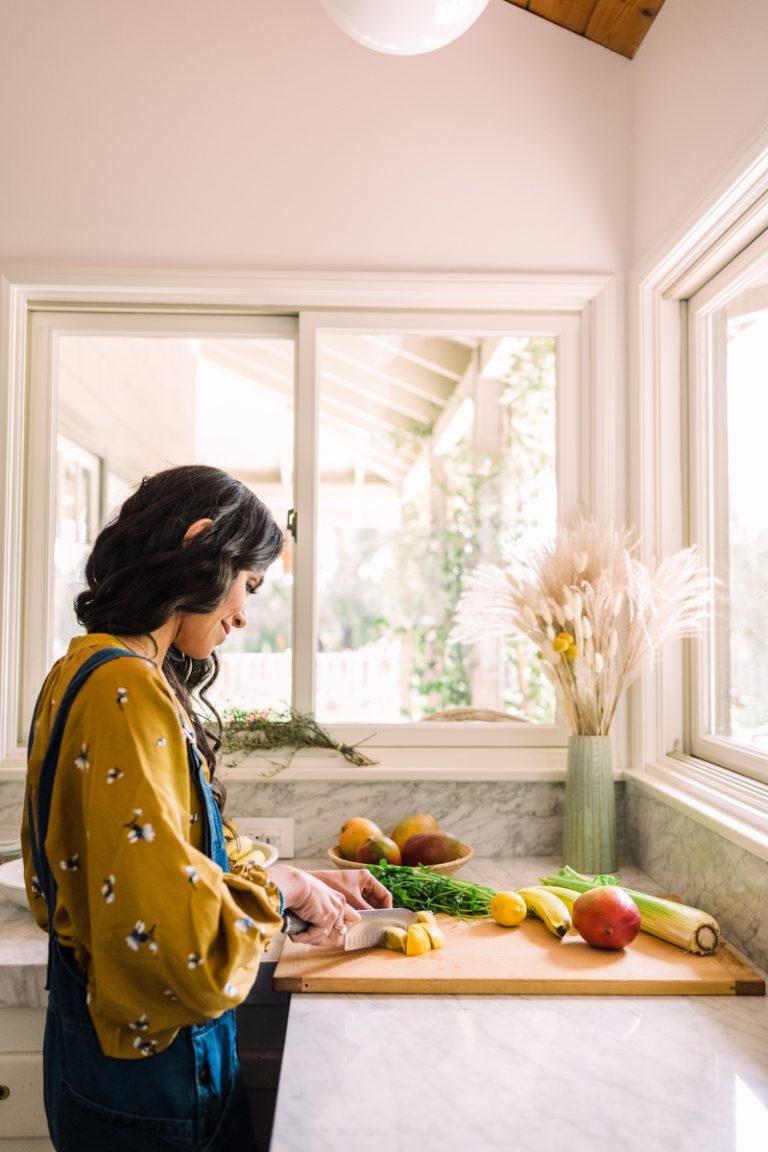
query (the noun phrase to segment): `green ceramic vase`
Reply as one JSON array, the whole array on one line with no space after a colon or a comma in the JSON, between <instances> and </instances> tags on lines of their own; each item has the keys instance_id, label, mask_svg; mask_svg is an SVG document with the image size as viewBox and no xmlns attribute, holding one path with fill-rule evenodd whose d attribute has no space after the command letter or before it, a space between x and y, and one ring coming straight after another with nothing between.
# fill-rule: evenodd
<instances>
[{"instance_id":1,"label":"green ceramic vase","mask_svg":"<svg viewBox=\"0 0 768 1152\"><path fill-rule=\"evenodd\" d=\"M610 738L606 736L570 735L568 749L563 821L563 862L581 872L593 874L615 871L617 866L616 845L616 811Z\"/></svg>"}]
</instances>

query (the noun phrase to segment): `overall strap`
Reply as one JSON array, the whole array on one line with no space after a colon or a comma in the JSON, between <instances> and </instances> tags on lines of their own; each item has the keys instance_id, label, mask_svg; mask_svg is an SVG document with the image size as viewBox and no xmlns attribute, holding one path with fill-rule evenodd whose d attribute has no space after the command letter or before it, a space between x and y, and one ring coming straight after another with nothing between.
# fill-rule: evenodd
<instances>
[{"instance_id":1,"label":"overall strap","mask_svg":"<svg viewBox=\"0 0 768 1152\"><path fill-rule=\"evenodd\" d=\"M123 657L145 658L121 648L113 647L99 650L86 660L74 675L65 692L57 712L44 756L38 780L36 814L32 807L31 793L28 793L28 820L32 853L37 877L48 904L50 932L52 928L55 907L56 884L45 854L45 843L47 835L54 781L65 725L75 698L83 684L95 669L115 659ZM35 716L32 718L28 747L31 751L34 736Z\"/></svg>"}]
</instances>

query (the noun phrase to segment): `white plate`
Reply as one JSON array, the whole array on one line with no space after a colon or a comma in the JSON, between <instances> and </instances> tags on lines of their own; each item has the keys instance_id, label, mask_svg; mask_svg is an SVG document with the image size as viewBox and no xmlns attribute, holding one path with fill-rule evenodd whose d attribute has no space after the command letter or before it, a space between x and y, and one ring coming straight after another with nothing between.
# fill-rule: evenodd
<instances>
[{"instance_id":1,"label":"white plate","mask_svg":"<svg viewBox=\"0 0 768 1152\"><path fill-rule=\"evenodd\" d=\"M265 859L261 867L268 867L278 859L278 851L276 847L260 840L253 839L253 850L258 850L264 855Z\"/></svg>"},{"instance_id":2,"label":"white plate","mask_svg":"<svg viewBox=\"0 0 768 1152\"><path fill-rule=\"evenodd\" d=\"M20 854L21 850L20 833L19 825L0 824L0 856Z\"/></svg>"},{"instance_id":3,"label":"white plate","mask_svg":"<svg viewBox=\"0 0 768 1152\"><path fill-rule=\"evenodd\" d=\"M23 869L23 860L19 858L0 865L0 893L14 903L23 908L29 909L24 882Z\"/></svg>"}]
</instances>

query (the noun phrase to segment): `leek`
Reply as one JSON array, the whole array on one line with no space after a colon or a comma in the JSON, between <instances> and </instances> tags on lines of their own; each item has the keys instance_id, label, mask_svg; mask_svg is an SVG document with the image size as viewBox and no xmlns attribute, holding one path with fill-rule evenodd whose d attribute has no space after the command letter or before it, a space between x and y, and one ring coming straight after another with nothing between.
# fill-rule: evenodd
<instances>
[{"instance_id":1,"label":"leek","mask_svg":"<svg viewBox=\"0 0 768 1152\"><path fill-rule=\"evenodd\" d=\"M718 923L712 916L700 909L659 897L648 895L620 885L633 900L641 912L641 927L643 931L694 953L710 954L717 948L720 932ZM601 874L593 878L583 875L566 865L553 875L542 878L541 884L571 889L580 893L604 885L619 885L614 877Z\"/></svg>"}]
</instances>

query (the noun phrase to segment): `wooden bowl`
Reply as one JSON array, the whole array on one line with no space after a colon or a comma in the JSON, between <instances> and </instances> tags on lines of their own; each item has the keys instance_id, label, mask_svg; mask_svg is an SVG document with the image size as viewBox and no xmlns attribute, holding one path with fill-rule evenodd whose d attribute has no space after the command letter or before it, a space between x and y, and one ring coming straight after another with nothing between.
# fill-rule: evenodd
<instances>
[{"instance_id":1,"label":"wooden bowl","mask_svg":"<svg viewBox=\"0 0 768 1152\"><path fill-rule=\"evenodd\" d=\"M463 852L462 856L449 862L428 866L428 870L446 875L453 874L470 860L474 854L474 848L462 842L461 845ZM354 861L347 860L341 854L339 845L337 844L327 850L328 857L338 869L365 869L368 865Z\"/></svg>"}]
</instances>

